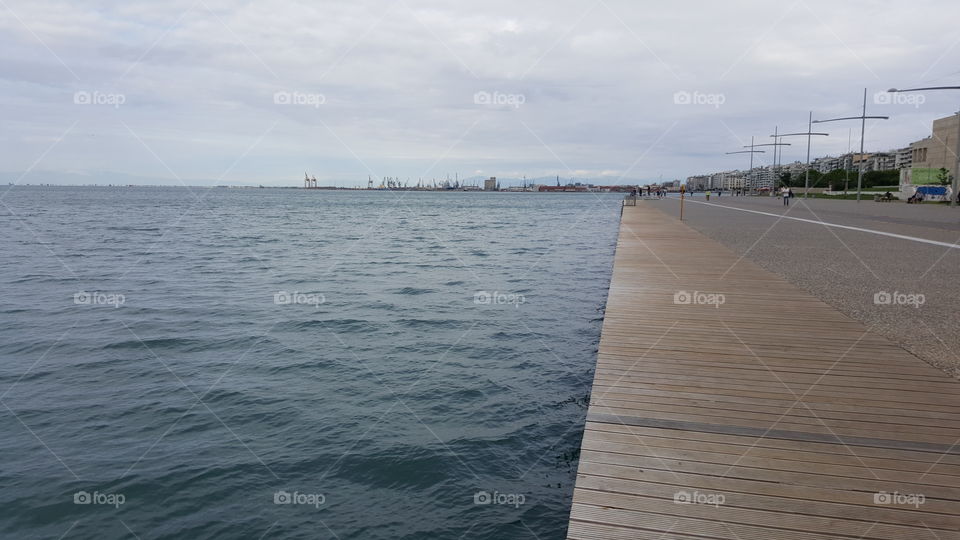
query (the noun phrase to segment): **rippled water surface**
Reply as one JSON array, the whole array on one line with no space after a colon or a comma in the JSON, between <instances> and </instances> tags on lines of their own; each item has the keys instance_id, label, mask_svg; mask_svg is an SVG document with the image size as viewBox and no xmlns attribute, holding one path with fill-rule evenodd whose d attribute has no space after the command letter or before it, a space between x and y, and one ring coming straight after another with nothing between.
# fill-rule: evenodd
<instances>
[{"instance_id":1,"label":"rippled water surface","mask_svg":"<svg viewBox=\"0 0 960 540\"><path fill-rule=\"evenodd\" d=\"M414 193L162 188L80 188L25 186L9 189L0 205L0 394L0 536L14 538L455 538L562 538L565 533L583 423L615 244L620 196L590 194Z\"/></svg>"}]
</instances>

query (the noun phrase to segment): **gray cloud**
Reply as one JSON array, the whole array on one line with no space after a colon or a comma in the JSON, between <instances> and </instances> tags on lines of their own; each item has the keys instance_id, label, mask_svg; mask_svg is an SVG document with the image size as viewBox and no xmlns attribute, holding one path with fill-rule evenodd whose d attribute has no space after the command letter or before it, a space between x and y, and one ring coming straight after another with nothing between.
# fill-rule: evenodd
<instances>
[{"instance_id":1,"label":"gray cloud","mask_svg":"<svg viewBox=\"0 0 960 540\"><path fill-rule=\"evenodd\" d=\"M960 95L930 94L922 106L873 104L873 93L894 86L959 83L956 22L960 5L943 1L914 2L910 8L888 2L760 4L749 2L694 2L646 4L622 1L572 3L491 1L460 6L438 1L363 2L263 2L236 4L211 0L153 3L96 2L81 5L23 0L0 11L0 88L6 129L0 135L5 176L16 176L37 163L25 182L48 181L57 171L96 175L100 171L160 178L223 178L222 182L296 184L305 168L328 183L365 184L368 174L430 179L451 173L533 177L547 175L644 179L671 178L743 165L735 156L724 156L754 135L765 139L774 129L803 130L808 109L818 116L857 114L862 89L869 86L870 110L894 119L868 125L867 146L876 150L901 146L928 134L931 120L953 112ZM833 124L830 137L817 141L816 154L845 152L849 125ZM714 97L712 103L675 104L677 92ZM76 91L99 96L103 104L75 104ZM301 97L302 104L274 103L277 94ZM783 152L786 160L802 158L800 145ZM123 103L113 107L110 96L123 96Z\"/></svg>"}]
</instances>

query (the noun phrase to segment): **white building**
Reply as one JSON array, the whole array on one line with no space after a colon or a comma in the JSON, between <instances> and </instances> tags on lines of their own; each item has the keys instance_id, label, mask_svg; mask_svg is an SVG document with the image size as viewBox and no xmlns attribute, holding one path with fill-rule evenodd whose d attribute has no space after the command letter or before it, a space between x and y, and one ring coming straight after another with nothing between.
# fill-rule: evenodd
<instances>
[{"instance_id":1,"label":"white building","mask_svg":"<svg viewBox=\"0 0 960 540\"><path fill-rule=\"evenodd\" d=\"M762 166L754 169L752 173L748 173L748 179L746 187L751 190L758 190L764 188L771 189L778 184L777 175L772 166Z\"/></svg>"},{"instance_id":2,"label":"white building","mask_svg":"<svg viewBox=\"0 0 960 540\"><path fill-rule=\"evenodd\" d=\"M687 190L698 190L709 189L711 175L697 175L695 176L691 176L686 179L686 186Z\"/></svg>"},{"instance_id":3,"label":"white building","mask_svg":"<svg viewBox=\"0 0 960 540\"><path fill-rule=\"evenodd\" d=\"M912 148L909 146L895 150L895 168L899 169L910 168L912 161Z\"/></svg>"},{"instance_id":4,"label":"white building","mask_svg":"<svg viewBox=\"0 0 960 540\"><path fill-rule=\"evenodd\" d=\"M746 185L746 173L738 170L726 172L723 179L722 189L727 190L732 190L743 189Z\"/></svg>"}]
</instances>

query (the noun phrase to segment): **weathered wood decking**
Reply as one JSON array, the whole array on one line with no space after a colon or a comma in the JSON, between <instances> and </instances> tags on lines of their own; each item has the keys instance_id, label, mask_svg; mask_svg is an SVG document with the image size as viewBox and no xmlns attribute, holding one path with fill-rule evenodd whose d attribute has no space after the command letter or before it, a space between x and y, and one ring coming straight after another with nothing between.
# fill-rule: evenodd
<instances>
[{"instance_id":1,"label":"weathered wood decking","mask_svg":"<svg viewBox=\"0 0 960 540\"><path fill-rule=\"evenodd\" d=\"M624 209L570 519L569 539L664 539L677 538L746 539L960 539L960 384L833 308L656 209L652 202ZM685 303L674 295L695 292L725 295L721 305Z\"/></svg>"}]
</instances>

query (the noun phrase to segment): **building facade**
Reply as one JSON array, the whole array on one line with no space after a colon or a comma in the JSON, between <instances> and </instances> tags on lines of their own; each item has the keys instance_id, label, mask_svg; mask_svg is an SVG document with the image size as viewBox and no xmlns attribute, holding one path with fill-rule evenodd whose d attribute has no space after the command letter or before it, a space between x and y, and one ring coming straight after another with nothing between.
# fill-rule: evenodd
<instances>
[{"instance_id":1,"label":"building facade","mask_svg":"<svg viewBox=\"0 0 960 540\"><path fill-rule=\"evenodd\" d=\"M938 119L933 122L932 136L910 144L911 154L910 173L901 175L902 182L917 184L924 184L939 183L940 169L946 169L951 177L956 177L957 167L958 115L952 115L948 117Z\"/></svg>"},{"instance_id":2,"label":"building facade","mask_svg":"<svg viewBox=\"0 0 960 540\"><path fill-rule=\"evenodd\" d=\"M912 163L912 148L908 145L907 147L901 148L895 151L895 168L900 169L909 168Z\"/></svg>"}]
</instances>

